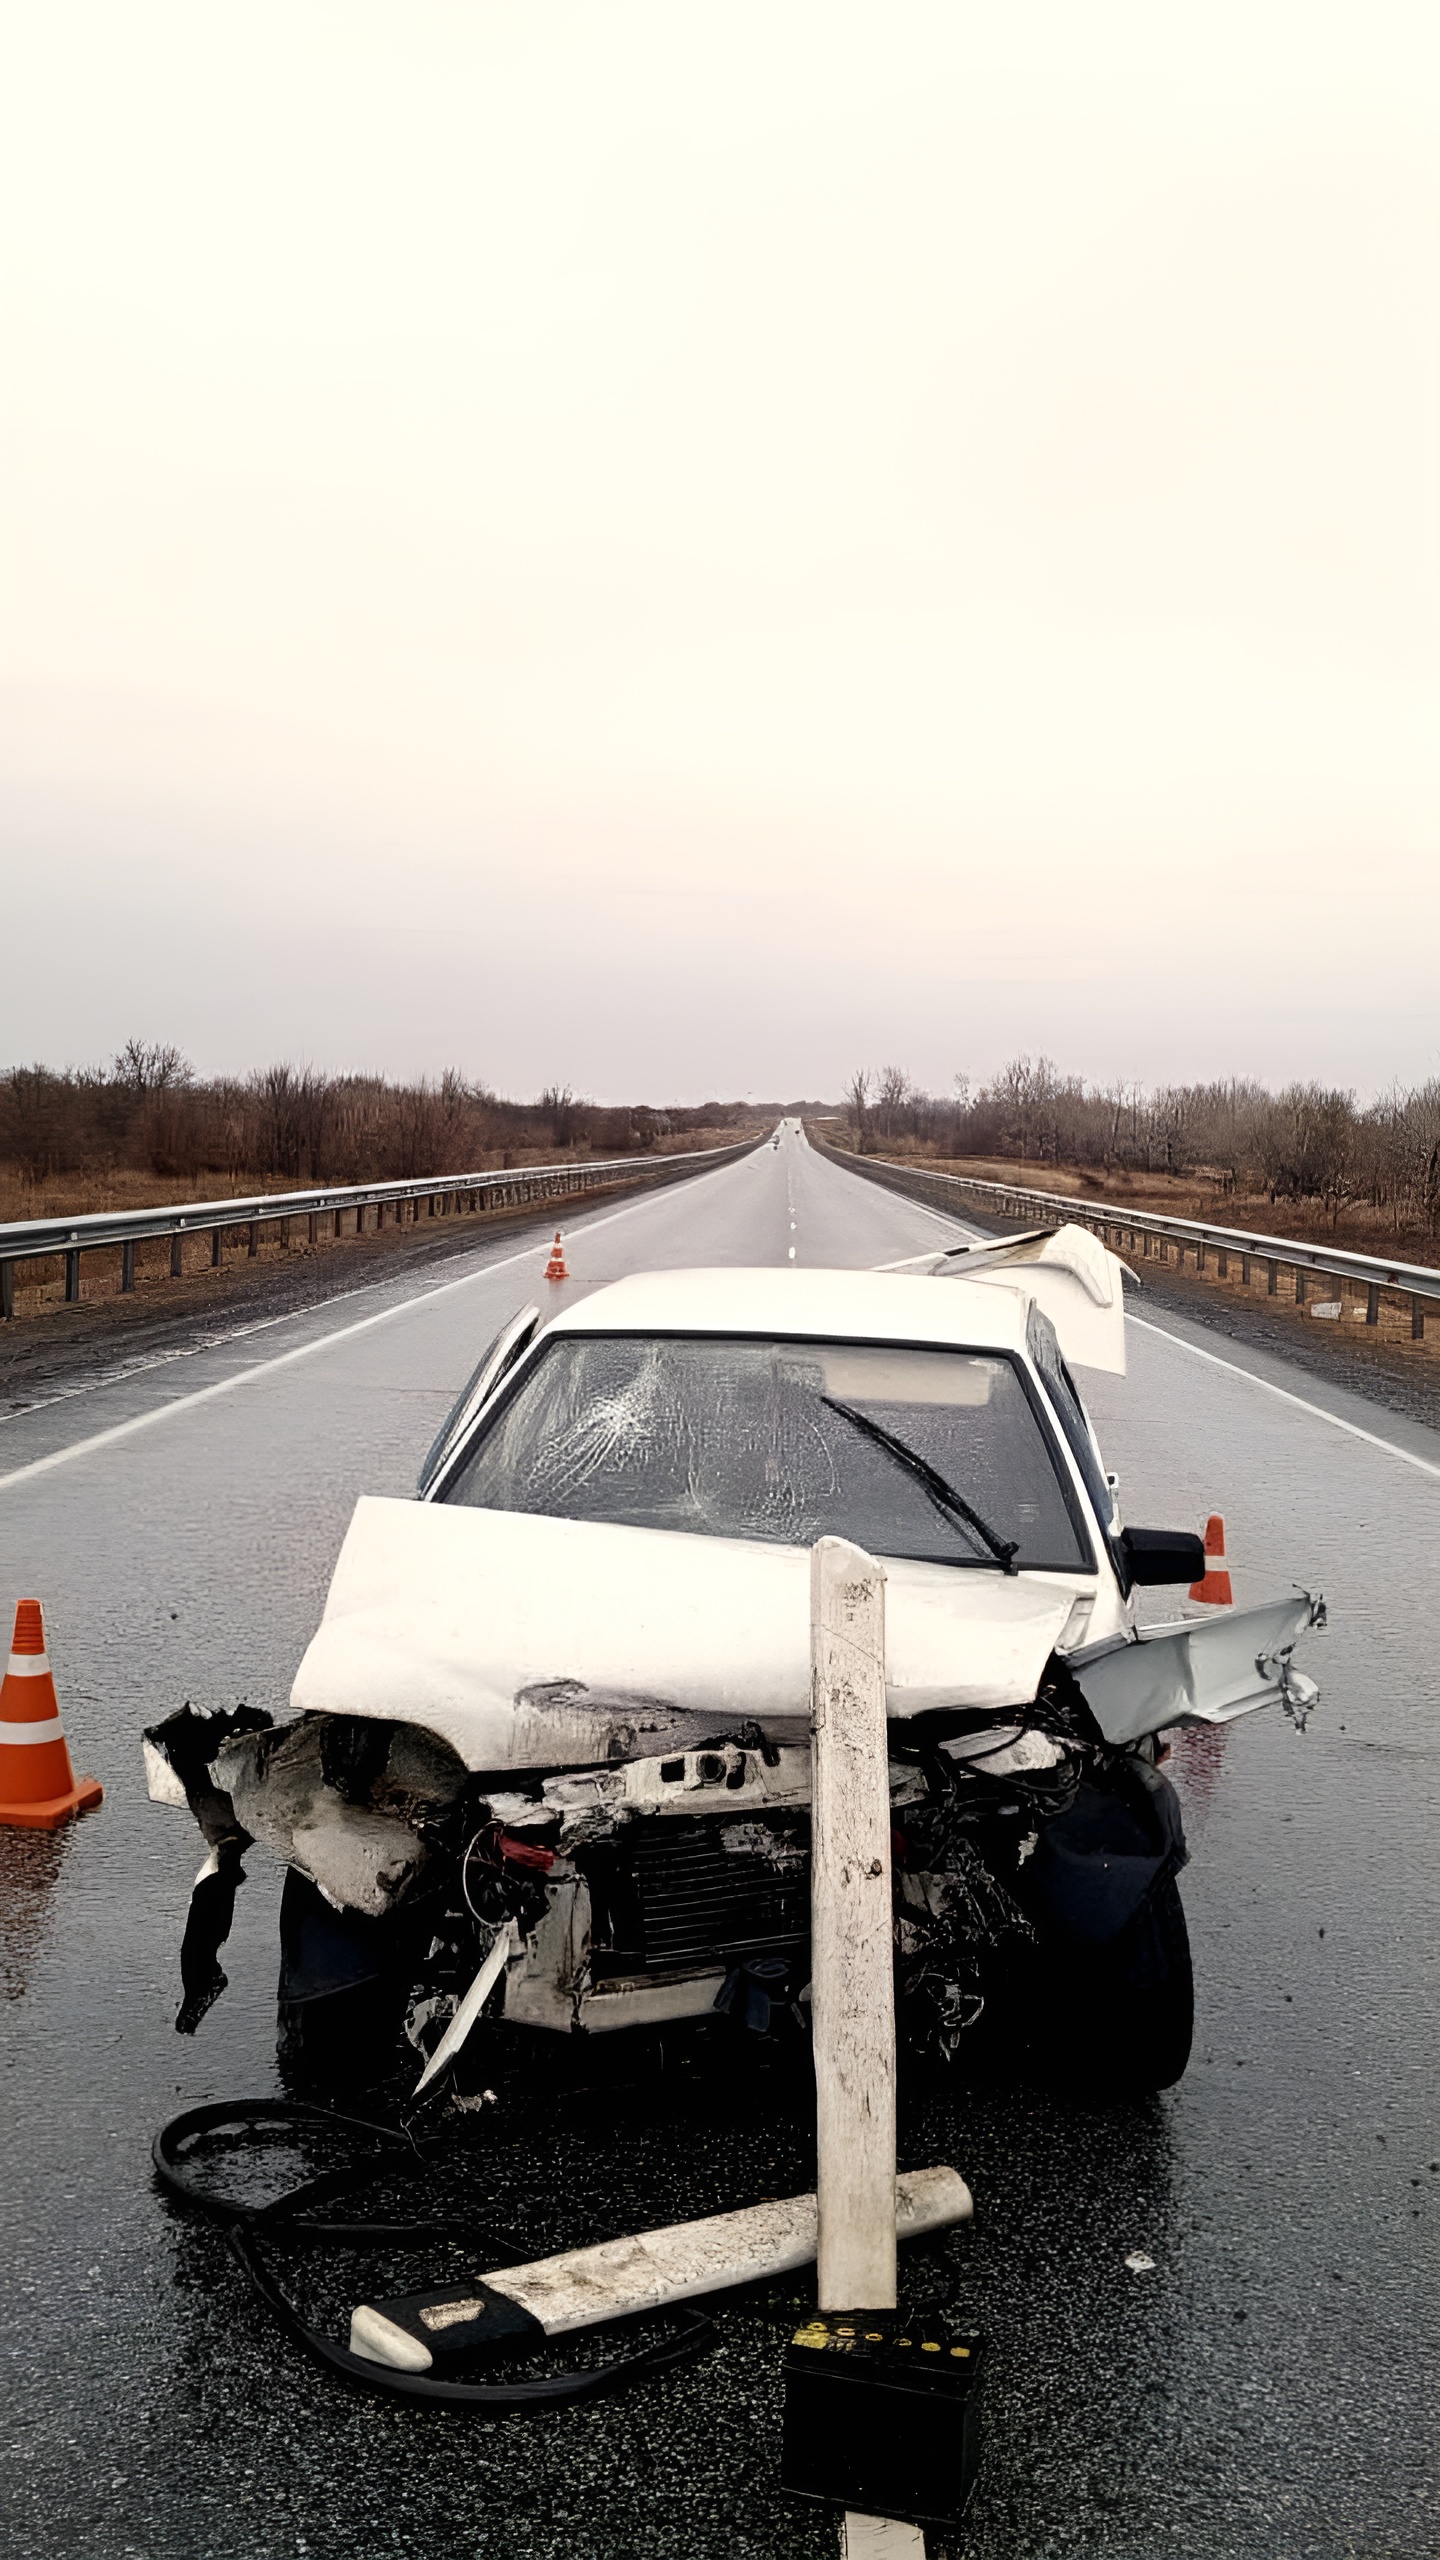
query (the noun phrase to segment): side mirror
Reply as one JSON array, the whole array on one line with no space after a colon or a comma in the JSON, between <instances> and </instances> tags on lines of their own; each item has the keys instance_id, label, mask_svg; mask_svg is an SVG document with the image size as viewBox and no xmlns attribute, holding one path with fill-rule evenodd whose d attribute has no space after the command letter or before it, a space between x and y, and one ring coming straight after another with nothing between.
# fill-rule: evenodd
<instances>
[{"instance_id":1,"label":"side mirror","mask_svg":"<svg viewBox=\"0 0 1440 2560\"><path fill-rule=\"evenodd\" d=\"M1207 1569L1203 1539L1195 1533L1126 1527L1119 1538L1129 1585L1191 1584L1201 1579Z\"/></svg>"}]
</instances>

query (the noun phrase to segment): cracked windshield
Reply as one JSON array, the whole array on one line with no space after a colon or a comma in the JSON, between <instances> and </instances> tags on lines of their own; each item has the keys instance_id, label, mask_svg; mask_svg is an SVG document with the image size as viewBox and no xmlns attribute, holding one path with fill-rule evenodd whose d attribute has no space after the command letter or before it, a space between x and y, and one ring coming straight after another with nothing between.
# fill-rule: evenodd
<instances>
[{"instance_id":1,"label":"cracked windshield","mask_svg":"<svg viewBox=\"0 0 1440 2560\"><path fill-rule=\"evenodd\" d=\"M881 1554L953 1565L1090 1570L1090 1557L1047 1440L1015 1366L1004 1356L887 1346L816 1344L790 1341L578 1336L555 1340L524 1378L442 1498L469 1506L805 1546L824 1535L845 1536Z\"/></svg>"}]
</instances>

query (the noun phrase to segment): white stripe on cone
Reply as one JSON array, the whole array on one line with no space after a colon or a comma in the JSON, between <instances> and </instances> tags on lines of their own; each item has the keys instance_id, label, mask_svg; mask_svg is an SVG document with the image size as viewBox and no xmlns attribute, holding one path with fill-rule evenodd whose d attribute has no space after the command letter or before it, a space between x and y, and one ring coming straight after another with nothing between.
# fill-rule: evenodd
<instances>
[{"instance_id":1,"label":"white stripe on cone","mask_svg":"<svg viewBox=\"0 0 1440 2560\"><path fill-rule=\"evenodd\" d=\"M49 1676L51 1668L46 1654L17 1654L13 1652L8 1657L6 1677L20 1678Z\"/></svg>"},{"instance_id":2,"label":"white stripe on cone","mask_svg":"<svg viewBox=\"0 0 1440 2560\"><path fill-rule=\"evenodd\" d=\"M61 1740L63 1736L62 1722L58 1714L46 1720L22 1723L0 1720L0 1748L43 1744Z\"/></svg>"}]
</instances>

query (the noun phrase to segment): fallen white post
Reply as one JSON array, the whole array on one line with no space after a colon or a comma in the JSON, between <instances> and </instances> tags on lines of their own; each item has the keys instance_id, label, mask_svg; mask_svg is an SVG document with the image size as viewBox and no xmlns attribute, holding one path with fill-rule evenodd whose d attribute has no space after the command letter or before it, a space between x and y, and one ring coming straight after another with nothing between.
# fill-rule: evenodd
<instances>
[{"instance_id":1,"label":"fallen white post","mask_svg":"<svg viewBox=\"0 0 1440 2560\"><path fill-rule=\"evenodd\" d=\"M863 1550L839 1538L822 1538L811 1551L812 1730L812 2016L816 2083L819 2217L818 2301L821 2311L895 2306L895 2048L890 1813L886 1717L883 1568Z\"/></svg>"},{"instance_id":2,"label":"fallen white post","mask_svg":"<svg viewBox=\"0 0 1440 2560\"><path fill-rule=\"evenodd\" d=\"M405 2370L426 2371L457 2326L474 2324L480 2333L467 2343L483 2346L487 2295L500 2296L534 2319L549 2337L794 2271L815 2259L817 2227L816 2197L808 2194L602 2243L520 2266L505 2266L479 2278L474 2301L463 2301L448 2287L430 2310L419 2308L404 2328L392 2316L395 2305L359 2305L352 2315L351 2352ZM954 2169L938 2166L908 2173L893 2183L890 2212L892 2258L896 2238L918 2237L966 2219L973 2208L969 2191Z\"/></svg>"}]
</instances>

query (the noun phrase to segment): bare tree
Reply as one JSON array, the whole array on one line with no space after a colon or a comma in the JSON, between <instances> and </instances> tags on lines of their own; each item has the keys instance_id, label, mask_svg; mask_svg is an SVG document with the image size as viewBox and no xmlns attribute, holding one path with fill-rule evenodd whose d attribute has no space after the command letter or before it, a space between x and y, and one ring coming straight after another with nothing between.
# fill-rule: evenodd
<instances>
[{"instance_id":1,"label":"bare tree","mask_svg":"<svg viewBox=\"0 0 1440 2560\"><path fill-rule=\"evenodd\" d=\"M140 1100L150 1094L188 1086L193 1082L194 1069L175 1044L148 1043L131 1038L113 1060L112 1080Z\"/></svg>"},{"instance_id":2,"label":"bare tree","mask_svg":"<svg viewBox=\"0 0 1440 2560\"><path fill-rule=\"evenodd\" d=\"M1057 1076L1053 1064L1046 1056L1034 1061L1026 1054L1010 1060L995 1082L994 1090L1007 1124L1007 1131L1017 1142L1022 1163L1033 1150L1037 1124L1054 1091Z\"/></svg>"},{"instance_id":3,"label":"bare tree","mask_svg":"<svg viewBox=\"0 0 1440 2560\"><path fill-rule=\"evenodd\" d=\"M903 1116L914 1095L914 1089L907 1073L901 1067L891 1064L884 1067L879 1076L876 1097L876 1115L882 1135L889 1141L897 1135L903 1125Z\"/></svg>"},{"instance_id":4,"label":"bare tree","mask_svg":"<svg viewBox=\"0 0 1440 2560\"><path fill-rule=\"evenodd\" d=\"M857 1069L851 1075L844 1097L851 1128L854 1147L857 1153L865 1152L869 1121L869 1108L872 1089L872 1078L869 1070Z\"/></svg>"}]
</instances>

